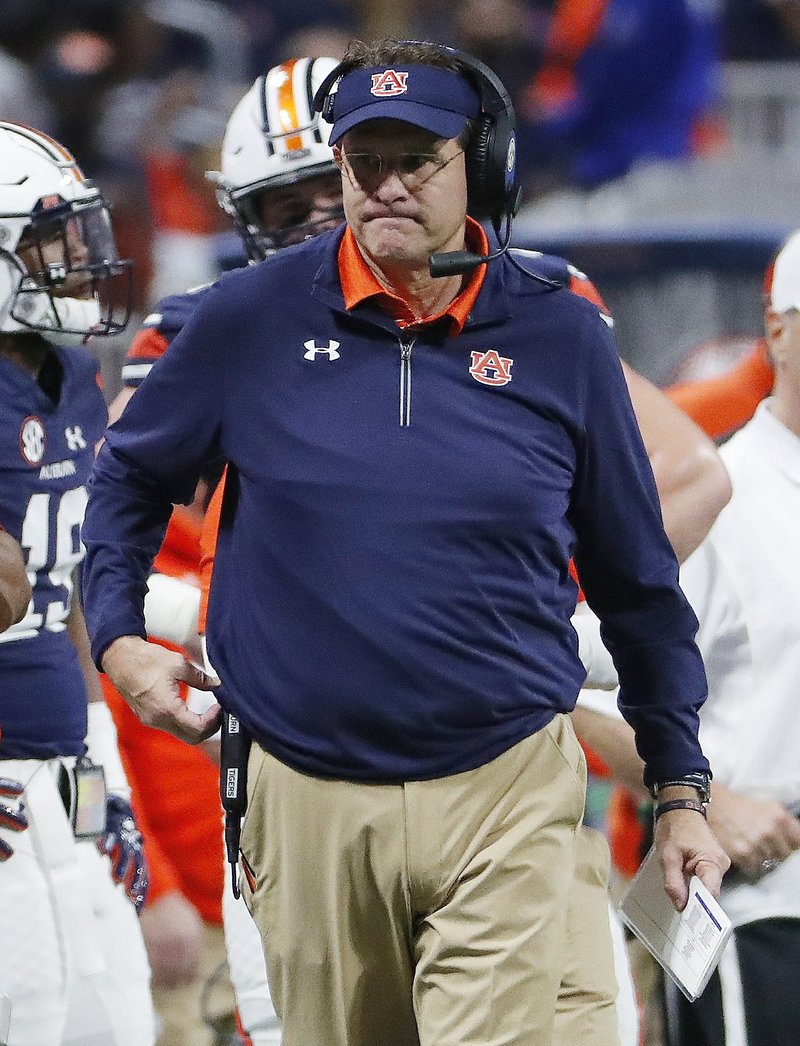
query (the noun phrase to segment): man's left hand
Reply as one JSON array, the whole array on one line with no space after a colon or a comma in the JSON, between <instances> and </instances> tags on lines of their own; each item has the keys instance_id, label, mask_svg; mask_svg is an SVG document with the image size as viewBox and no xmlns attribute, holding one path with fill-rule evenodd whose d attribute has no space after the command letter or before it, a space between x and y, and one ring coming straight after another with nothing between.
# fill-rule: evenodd
<instances>
[{"instance_id":1,"label":"man's left hand","mask_svg":"<svg viewBox=\"0 0 800 1046\"><path fill-rule=\"evenodd\" d=\"M134 905L138 915L141 911L146 899L149 882L148 870L144 853L142 837L136 826L132 809L128 801L121 796L110 794L107 801L107 830L97 843L98 850L110 858L112 874L114 881L122 884L128 897Z\"/></svg>"},{"instance_id":2,"label":"man's left hand","mask_svg":"<svg viewBox=\"0 0 800 1046\"><path fill-rule=\"evenodd\" d=\"M655 823L654 841L663 871L665 890L677 911L682 911L688 900L688 879L696 874L715 897L719 898L722 878L730 865L730 860L703 817L698 811L676 809L664 813Z\"/></svg>"}]
</instances>

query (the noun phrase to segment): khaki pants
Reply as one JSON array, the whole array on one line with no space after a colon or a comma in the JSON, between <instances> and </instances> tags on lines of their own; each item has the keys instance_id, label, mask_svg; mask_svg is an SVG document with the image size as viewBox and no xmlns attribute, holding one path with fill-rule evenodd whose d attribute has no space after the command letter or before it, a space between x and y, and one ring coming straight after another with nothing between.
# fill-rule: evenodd
<instances>
[{"instance_id":1,"label":"khaki pants","mask_svg":"<svg viewBox=\"0 0 800 1046\"><path fill-rule=\"evenodd\" d=\"M576 869L568 904L567 935L561 986L557 1004L554 1043L558 1046L615 1046L620 1042L616 1003L618 992L609 922L609 892L610 856L605 837L593 829L583 827L578 831L576 853Z\"/></svg>"},{"instance_id":2,"label":"khaki pants","mask_svg":"<svg viewBox=\"0 0 800 1046\"><path fill-rule=\"evenodd\" d=\"M544 729L476 770L430 781L375 785L317 778L295 772L254 744L249 765L249 807L242 837L243 862L254 875L255 892L243 891L264 941L271 992L282 1023L284 1046L550 1046L562 967L568 899L574 872L576 829L581 820L585 794L585 762L568 717L559 715Z\"/></svg>"}]
</instances>

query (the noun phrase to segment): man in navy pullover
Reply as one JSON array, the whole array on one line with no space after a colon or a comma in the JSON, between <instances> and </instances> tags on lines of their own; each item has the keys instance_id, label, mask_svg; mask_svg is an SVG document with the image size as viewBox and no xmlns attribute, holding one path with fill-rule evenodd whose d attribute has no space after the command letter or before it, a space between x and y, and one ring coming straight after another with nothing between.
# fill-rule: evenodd
<instances>
[{"instance_id":1,"label":"man in navy pullover","mask_svg":"<svg viewBox=\"0 0 800 1046\"><path fill-rule=\"evenodd\" d=\"M697 710L705 696L705 674L693 639L696 622L677 585L677 564L662 527L656 492L610 333L594 307L505 258L433 280L427 266L433 253L488 252L486 236L466 210L493 216L513 206L513 117L492 74L433 45L353 45L325 105L342 179L347 224L216 284L113 428L99 457L83 537L88 549L84 597L95 657L144 720L195 742L214 732L220 709L195 717L177 698L177 679L211 688L254 738L241 857L247 900L259 925L286 1046L396 1046L550 1042L576 833L583 807L585 766L568 718L584 675L570 621L577 596L569 565L573 556L622 680L620 699L664 811L655 831L670 896L682 907L691 872L717 892L726 860L701 815L708 767L697 742ZM190 500L201 468L216 460L230 462L208 621L209 653L220 683L145 639L142 605L146 577L173 502Z\"/></svg>"}]
</instances>

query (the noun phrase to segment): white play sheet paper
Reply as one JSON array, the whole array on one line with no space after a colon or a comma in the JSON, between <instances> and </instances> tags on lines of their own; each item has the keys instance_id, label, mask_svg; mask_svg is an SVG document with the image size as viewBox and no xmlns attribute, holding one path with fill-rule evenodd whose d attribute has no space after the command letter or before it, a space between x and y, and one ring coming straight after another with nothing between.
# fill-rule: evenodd
<instances>
[{"instance_id":1,"label":"white play sheet paper","mask_svg":"<svg viewBox=\"0 0 800 1046\"><path fill-rule=\"evenodd\" d=\"M664 891L662 872L655 850L651 848L620 904L619 913L624 923L645 945L689 1000L694 1001L702 993L718 963L731 932L731 923L713 896L698 877L692 877L689 883L689 899L683 912L677 912Z\"/></svg>"}]
</instances>

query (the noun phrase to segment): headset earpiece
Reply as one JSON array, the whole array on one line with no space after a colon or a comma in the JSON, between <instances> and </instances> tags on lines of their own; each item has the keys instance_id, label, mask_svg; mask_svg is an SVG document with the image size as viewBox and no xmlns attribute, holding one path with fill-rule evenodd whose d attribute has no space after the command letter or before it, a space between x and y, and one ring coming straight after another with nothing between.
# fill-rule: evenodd
<instances>
[{"instance_id":1,"label":"headset earpiece","mask_svg":"<svg viewBox=\"0 0 800 1046\"><path fill-rule=\"evenodd\" d=\"M487 191L485 175L493 143L494 129L492 119L481 113L465 152L466 172L470 214L485 210L487 199Z\"/></svg>"},{"instance_id":2,"label":"headset earpiece","mask_svg":"<svg viewBox=\"0 0 800 1046\"><path fill-rule=\"evenodd\" d=\"M458 61L480 95L482 111L466 151L466 161L469 214L478 219L489 218L497 227L505 215L513 216L517 209L520 192L516 175L515 115L511 100L502 82L488 66L458 49L439 44L441 51Z\"/></svg>"},{"instance_id":3,"label":"headset earpiece","mask_svg":"<svg viewBox=\"0 0 800 1046\"><path fill-rule=\"evenodd\" d=\"M519 195L516 173L515 117L511 101L502 83L490 69L477 60L454 49L447 48L448 53L460 61L480 94L483 109L466 151L467 180L469 212L474 218L488 218L497 224L505 214L514 215Z\"/></svg>"}]
</instances>

